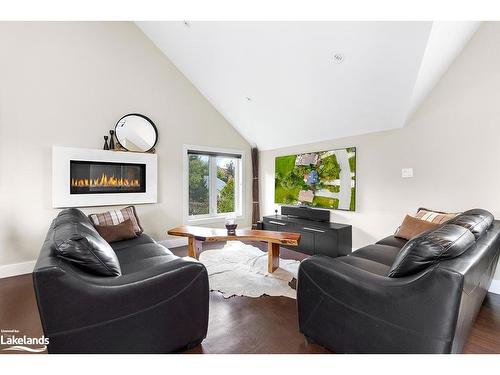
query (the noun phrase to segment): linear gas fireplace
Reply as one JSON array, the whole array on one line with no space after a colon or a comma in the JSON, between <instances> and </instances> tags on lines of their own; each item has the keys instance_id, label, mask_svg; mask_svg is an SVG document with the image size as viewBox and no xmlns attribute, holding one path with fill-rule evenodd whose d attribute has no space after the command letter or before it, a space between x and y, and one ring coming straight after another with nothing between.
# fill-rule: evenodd
<instances>
[{"instance_id":1,"label":"linear gas fireplace","mask_svg":"<svg viewBox=\"0 0 500 375\"><path fill-rule=\"evenodd\" d=\"M52 191L54 208L96 206L140 204L157 202L157 156L154 154L73 148L54 146L53 151Z\"/></svg>"},{"instance_id":2,"label":"linear gas fireplace","mask_svg":"<svg viewBox=\"0 0 500 375\"><path fill-rule=\"evenodd\" d=\"M146 164L141 164L106 162L84 161L80 161L70 160L70 194L77 194L131 193L134 192L142 193L146 191Z\"/></svg>"}]
</instances>

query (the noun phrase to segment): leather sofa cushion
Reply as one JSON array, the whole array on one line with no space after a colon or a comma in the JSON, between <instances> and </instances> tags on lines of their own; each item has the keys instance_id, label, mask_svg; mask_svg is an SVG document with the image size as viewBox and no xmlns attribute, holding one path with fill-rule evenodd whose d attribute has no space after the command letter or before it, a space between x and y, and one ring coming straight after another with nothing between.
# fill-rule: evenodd
<instances>
[{"instance_id":1,"label":"leather sofa cushion","mask_svg":"<svg viewBox=\"0 0 500 375\"><path fill-rule=\"evenodd\" d=\"M111 246L115 251L117 253L121 250L128 248L132 248L138 245L140 245L150 243L157 243L150 236L144 233L131 240L126 240L114 242L110 244Z\"/></svg>"},{"instance_id":2,"label":"leather sofa cushion","mask_svg":"<svg viewBox=\"0 0 500 375\"><path fill-rule=\"evenodd\" d=\"M53 228L57 228L59 225L63 225L69 223L78 223L86 227L91 230L94 230L94 226L90 220L83 212L76 208L68 208L70 209L65 209L60 212L53 222Z\"/></svg>"},{"instance_id":3,"label":"leather sofa cushion","mask_svg":"<svg viewBox=\"0 0 500 375\"><path fill-rule=\"evenodd\" d=\"M400 249L405 245L408 241L404 239L396 237L392 235L387 237L386 237L378 241L377 244L392 246L397 247Z\"/></svg>"},{"instance_id":4,"label":"leather sofa cushion","mask_svg":"<svg viewBox=\"0 0 500 375\"><path fill-rule=\"evenodd\" d=\"M171 253L171 251L162 245L159 244L148 235L143 233L143 234L134 239L115 242L110 245L115 249L115 251L121 266L122 274L125 275L136 272L138 272L179 258Z\"/></svg>"},{"instance_id":5,"label":"leather sofa cushion","mask_svg":"<svg viewBox=\"0 0 500 375\"><path fill-rule=\"evenodd\" d=\"M165 247L157 243L148 236L142 240L150 240L153 242L147 242L140 244L137 240L123 241L122 242L136 243L131 246L124 247L116 251L117 256L121 266L122 274L125 275L132 273L137 272L169 262L179 258L171 253L172 252Z\"/></svg>"},{"instance_id":6,"label":"leather sofa cushion","mask_svg":"<svg viewBox=\"0 0 500 375\"><path fill-rule=\"evenodd\" d=\"M353 252L350 256L363 258L371 260L376 262L381 263L390 267L393 263L400 250L399 247L390 246L381 244L372 244L359 249Z\"/></svg>"},{"instance_id":7,"label":"leather sofa cushion","mask_svg":"<svg viewBox=\"0 0 500 375\"><path fill-rule=\"evenodd\" d=\"M124 267L124 265L159 256L172 255L172 253L165 247L159 244L155 243L145 243L147 244L136 245L131 247L127 247L117 251L115 251L121 266Z\"/></svg>"},{"instance_id":8,"label":"leather sofa cushion","mask_svg":"<svg viewBox=\"0 0 500 375\"><path fill-rule=\"evenodd\" d=\"M458 225L468 229L473 233L476 239L480 237L491 225L494 219L493 215L489 212L485 210L481 209L473 209L467 211L452 219L447 223Z\"/></svg>"},{"instance_id":9,"label":"leather sofa cushion","mask_svg":"<svg viewBox=\"0 0 500 375\"><path fill-rule=\"evenodd\" d=\"M336 258L334 259L343 263L348 264L359 269L381 276L386 276L390 268L390 266L368 259L360 257L356 257L351 255L352 256L345 256Z\"/></svg>"},{"instance_id":10,"label":"leather sofa cushion","mask_svg":"<svg viewBox=\"0 0 500 375\"><path fill-rule=\"evenodd\" d=\"M121 271L119 262L114 251L111 247L97 232L93 227L89 227L85 221L80 222L73 220L76 218L65 213L57 220L53 230L52 244L55 255L84 269L89 272L104 276L117 276L121 275Z\"/></svg>"},{"instance_id":11,"label":"leather sofa cushion","mask_svg":"<svg viewBox=\"0 0 500 375\"><path fill-rule=\"evenodd\" d=\"M136 272L140 272L146 270L156 267L161 267L162 264L165 264L176 260L180 258L172 254L168 255L161 255L143 259L134 261L130 263L122 264L122 275L128 275Z\"/></svg>"},{"instance_id":12,"label":"leather sofa cushion","mask_svg":"<svg viewBox=\"0 0 500 375\"><path fill-rule=\"evenodd\" d=\"M65 209L61 211L58 215L55 220L56 227L58 223L64 223L69 221L74 222L90 222L90 221L84 213L80 210L76 208L68 208L70 209Z\"/></svg>"},{"instance_id":13,"label":"leather sofa cushion","mask_svg":"<svg viewBox=\"0 0 500 375\"><path fill-rule=\"evenodd\" d=\"M453 224L445 224L434 230L423 234L410 240L400 251L389 272L388 277L402 277L416 273L442 260L454 258L465 252L475 241L474 235L466 228Z\"/></svg>"}]
</instances>

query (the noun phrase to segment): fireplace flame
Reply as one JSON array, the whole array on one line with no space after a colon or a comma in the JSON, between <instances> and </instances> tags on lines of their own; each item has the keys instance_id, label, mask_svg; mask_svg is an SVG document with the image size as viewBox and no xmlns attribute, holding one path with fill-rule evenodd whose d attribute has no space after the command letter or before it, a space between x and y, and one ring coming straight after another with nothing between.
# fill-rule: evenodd
<instances>
[{"instance_id":1,"label":"fireplace flame","mask_svg":"<svg viewBox=\"0 0 500 375\"><path fill-rule=\"evenodd\" d=\"M92 179L79 179L71 178L71 187L140 187L140 183L138 179L117 178L113 175L114 176L107 176L104 172L100 178Z\"/></svg>"}]
</instances>

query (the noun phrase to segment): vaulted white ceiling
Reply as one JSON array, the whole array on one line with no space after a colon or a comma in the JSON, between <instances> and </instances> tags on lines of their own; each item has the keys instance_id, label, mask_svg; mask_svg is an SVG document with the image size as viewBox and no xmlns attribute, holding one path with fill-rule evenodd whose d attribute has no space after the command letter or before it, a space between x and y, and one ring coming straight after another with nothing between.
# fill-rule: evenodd
<instances>
[{"instance_id":1,"label":"vaulted white ceiling","mask_svg":"<svg viewBox=\"0 0 500 375\"><path fill-rule=\"evenodd\" d=\"M425 98L432 90L441 77L446 71L479 27L482 22L465 22L434 22L428 39L426 48L415 84L409 111L408 110L409 118L419 107Z\"/></svg>"},{"instance_id":2,"label":"vaulted white ceiling","mask_svg":"<svg viewBox=\"0 0 500 375\"><path fill-rule=\"evenodd\" d=\"M214 106L248 141L262 149L270 149L401 127L438 80L451 62L450 55L454 58L472 35L472 31L449 36L455 41L454 48L448 48L445 57L438 48L427 46L433 22L171 22L136 22L143 31ZM439 69L428 68L437 62L441 64ZM335 62L335 55L341 55L341 63ZM422 62L427 61L428 67L421 70ZM463 23L465 28L473 29L469 23ZM425 82L416 87L416 83L421 80Z\"/></svg>"}]
</instances>

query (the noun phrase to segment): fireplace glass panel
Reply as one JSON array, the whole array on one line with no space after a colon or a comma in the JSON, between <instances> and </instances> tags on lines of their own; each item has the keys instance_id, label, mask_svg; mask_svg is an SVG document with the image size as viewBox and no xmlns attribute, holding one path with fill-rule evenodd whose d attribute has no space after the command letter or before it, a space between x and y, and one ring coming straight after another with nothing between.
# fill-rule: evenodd
<instances>
[{"instance_id":1,"label":"fireplace glass panel","mask_svg":"<svg viewBox=\"0 0 500 375\"><path fill-rule=\"evenodd\" d=\"M145 188L146 168L145 164L118 163L86 161L76 161L70 160L70 194L121 193L139 193L147 191Z\"/></svg>"}]
</instances>

